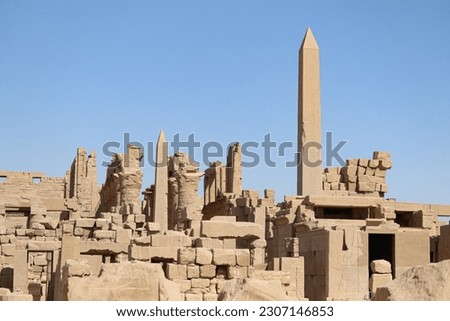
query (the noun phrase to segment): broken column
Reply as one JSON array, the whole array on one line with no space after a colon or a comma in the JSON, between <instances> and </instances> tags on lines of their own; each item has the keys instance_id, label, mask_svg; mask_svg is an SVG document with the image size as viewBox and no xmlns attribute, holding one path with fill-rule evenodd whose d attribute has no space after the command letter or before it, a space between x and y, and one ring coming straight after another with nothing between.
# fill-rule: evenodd
<instances>
[{"instance_id":1,"label":"broken column","mask_svg":"<svg viewBox=\"0 0 450 321\"><path fill-rule=\"evenodd\" d=\"M308 28L302 43L299 54L298 107L298 146L299 160L297 176L297 195L321 194L322 190L322 172L321 141L321 114L320 91L319 56L319 48L310 28Z\"/></svg>"},{"instance_id":2,"label":"broken column","mask_svg":"<svg viewBox=\"0 0 450 321\"><path fill-rule=\"evenodd\" d=\"M242 162L241 148L239 142L234 144L230 145L227 157L226 178L226 192L239 195L242 193L242 171L241 160Z\"/></svg>"}]
</instances>

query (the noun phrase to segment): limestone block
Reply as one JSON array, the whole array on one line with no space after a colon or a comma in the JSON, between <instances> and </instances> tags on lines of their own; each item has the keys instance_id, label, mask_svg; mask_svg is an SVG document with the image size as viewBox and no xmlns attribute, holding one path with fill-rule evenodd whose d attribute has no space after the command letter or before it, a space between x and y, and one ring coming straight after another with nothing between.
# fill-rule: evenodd
<instances>
[{"instance_id":1,"label":"limestone block","mask_svg":"<svg viewBox=\"0 0 450 321\"><path fill-rule=\"evenodd\" d=\"M375 191L375 183L370 183L358 182L357 185L357 191L362 192L371 192Z\"/></svg>"},{"instance_id":2,"label":"limestone block","mask_svg":"<svg viewBox=\"0 0 450 321\"><path fill-rule=\"evenodd\" d=\"M327 190L325 191L331 190L331 183L325 182L323 182L323 190Z\"/></svg>"},{"instance_id":3,"label":"limestone block","mask_svg":"<svg viewBox=\"0 0 450 321\"><path fill-rule=\"evenodd\" d=\"M47 266L47 260L46 255L38 255L34 257L33 260L34 265L43 266Z\"/></svg>"},{"instance_id":4,"label":"limestone block","mask_svg":"<svg viewBox=\"0 0 450 321\"><path fill-rule=\"evenodd\" d=\"M194 248L183 248L178 250L178 263L181 264L195 264L196 252Z\"/></svg>"},{"instance_id":5,"label":"limestone block","mask_svg":"<svg viewBox=\"0 0 450 321\"><path fill-rule=\"evenodd\" d=\"M124 262L120 263L103 264L101 273L99 277L79 278L69 278L68 283L67 299L70 301L75 300L98 301L96 300L109 301L160 301L182 300L178 286L173 282L166 279L163 272L160 264L154 264L142 262Z\"/></svg>"},{"instance_id":6,"label":"limestone block","mask_svg":"<svg viewBox=\"0 0 450 321\"><path fill-rule=\"evenodd\" d=\"M166 266L166 277L171 280L176 279L185 280L187 277L187 266L185 265L181 265L170 263L169 262Z\"/></svg>"},{"instance_id":7,"label":"limestone block","mask_svg":"<svg viewBox=\"0 0 450 321\"><path fill-rule=\"evenodd\" d=\"M339 182L341 177L339 174L333 173L327 173L325 174L326 180L326 181L330 183Z\"/></svg>"},{"instance_id":8,"label":"limestone block","mask_svg":"<svg viewBox=\"0 0 450 321\"><path fill-rule=\"evenodd\" d=\"M236 256L236 261L237 265L241 266L245 266L245 267L250 265L250 251L247 249L237 249L235 250Z\"/></svg>"},{"instance_id":9,"label":"limestone block","mask_svg":"<svg viewBox=\"0 0 450 321\"><path fill-rule=\"evenodd\" d=\"M151 243L151 237L149 236L141 236L143 237L136 238L133 240L135 244L143 246L149 246Z\"/></svg>"},{"instance_id":10,"label":"limestone block","mask_svg":"<svg viewBox=\"0 0 450 321\"><path fill-rule=\"evenodd\" d=\"M74 229L74 225L70 224L63 224L62 226L62 230L63 234L72 234Z\"/></svg>"},{"instance_id":11,"label":"limestone block","mask_svg":"<svg viewBox=\"0 0 450 321\"><path fill-rule=\"evenodd\" d=\"M239 279L247 278L248 276L248 271L247 267L237 266L228 266L227 269L227 275L228 279L241 278Z\"/></svg>"},{"instance_id":12,"label":"limestone block","mask_svg":"<svg viewBox=\"0 0 450 321\"><path fill-rule=\"evenodd\" d=\"M16 248L14 244L3 244L1 247L1 251L2 255L9 256L14 256L15 254L15 250Z\"/></svg>"},{"instance_id":13,"label":"limestone block","mask_svg":"<svg viewBox=\"0 0 450 321\"><path fill-rule=\"evenodd\" d=\"M123 222L123 216L120 214L112 214L111 217L111 222L115 224L122 224Z\"/></svg>"},{"instance_id":14,"label":"limestone block","mask_svg":"<svg viewBox=\"0 0 450 321\"><path fill-rule=\"evenodd\" d=\"M372 274L372 275L369 280L369 289L371 293L375 293L377 289L377 288L386 287L392 280L392 275L390 274Z\"/></svg>"},{"instance_id":15,"label":"limestone block","mask_svg":"<svg viewBox=\"0 0 450 321\"><path fill-rule=\"evenodd\" d=\"M212 263L212 256L213 258L212 252L210 249L202 248L196 248L196 254L195 263L199 265L207 265Z\"/></svg>"},{"instance_id":16,"label":"limestone block","mask_svg":"<svg viewBox=\"0 0 450 321\"><path fill-rule=\"evenodd\" d=\"M100 240L105 239L115 239L116 234L115 233L117 232L113 231L101 230L98 230L94 231L94 238L96 238Z\"/></svg>"},{"instance_id":17,"label":"limestone block","mask_svg":"<svg viewBox=\"0 0 450 321\"><path fill-rule=\"evenodd\" d=\"M200 269L198 265L188 265L187 268L187 278L190 279L195 278L199 278L200 276Z\"/></svg>"},{"instance_id":18,"label":"limestone block","mask_svg":"<svg viewBox=\"0 0 450 321\"><path fill-rule=\"evenodd\" d=\"M184 293L190 290L191 290L191 281L189 280L184 280L176 279L172 281L177 284L179 286L180 292Z\"/></svg>"},{"instance_id":19,"label":"limestone block","mask_svg":"<svg viewBox=\"0 0 450 321\"><path fill-rule=\"evenodd\" d=\"M370 264L370 266L372 273L383 274L389 274L392 272L391 267L391 263L385 260L373 260Z\"/></svg>"},{"instance_id":20,"label":"limestone block","mask_svg":"<svg viewBox=\"0 0 450 321\"><path fill-rule=\"evenodd\" d=\"M376 150L373 154L373 159L386 160L390 160L390 156L391 157L389 152L377 151Z\"/></svg>"},{"instance_id":21,"label":"limestone block","mask_svg":"<svg viewBox=\"0 0 450 321\"><path fill-rule=\"evenodd\" d=\"M223 301L287 301L288 298L279 281L265 281L246 278L248 279L234 279L227 282L221 290L219 294L218 300Z\"/></svg>"},{"instance_id":22,"label":"limestone block","mask_svg":"<svg viewBox=\"0 0 450 321\"><path fill-rule=\"evenodd\" d=\"M211 220L209 221L201 221L201 235L206 237L217 238L264 238L265 234L264 230L262 225L254 223L244 222L218 221Z\"/></svg>"},{"instance_id":23,"label":"limestone block","mask_svg":"<svg viewBox=\"0 0 450 321\"><path fill-rule=\"evenodd\" d=\"M150 248L148 247L144 247L136 245L133 244L131 247L131 259L135 260L146 261L150 260Z\"/></svg>"},{"instance_id":24,"label":"limestone block","mask_svg":"<svg viewBox=\"0 0 450 321\"><path fill-rule=\"evenodd\" d=\"M195 293L186 293L185 296L185 301L202 301L203 298L203 294L201 293L193 294Z\"/></svg>"},{"instance_id":25,"label":"limestone block","mask_svg":"<svg viewBox=\"0 0 450 321\"><path fill-rule=\"evenodd\" d=\"M203 301L217 301L218 299L218 294L212 293L204 293L203 296Z\"/></svg>"},{"instance_id":26,"label":"limestone block","mask_svg":"<svg viewBox=\"0 0 450 321\"><path fill-rule=\"evenodd\" d=\"M76 260L68 259L65 264L64 270L65 268L69 277L78 277L89 276L90 274L90 267L87 262L87 260Z\"/></svg>"},{"instance_id":27,"label":"limestone block","mask_svg":"<svg viewBox=\"0 0 450 321\"><path fill-rule=\"evenodd\" d=\"M0 226L0 235L6 235L7 233L7 228L4 226Z\"/></svg>"},{"instance_id":28,"label":"limestone block","mask_svg":"<svg viewBox=\"0 0 450 321\"><path fill-rule=\"evenodd\" d=\"M83 218L79 218L81 219L76 219L76 221L75 226L78 227L88 228L92 228L95 226L96 220L97 219Z\"/></svg>"},{"instance_id":29,"label":"limestone block","mask_svg":"<svg viewBox=\"0 0 450 321\"><path fill-rule=\"evenodd\" d=\"M330 189L333 190L339 190L339 182L331 182L330 185Z\"/></svg>"},{"instance_id":30,"label":"limestone block","mask_svg":"<svg viewBox=\"0 0 450 321\"><path fill-rule=\"evenodd\" d=\"M387 174L386 170L383 170L378 168L376 169L375 170L374 176L384 178L386 177L386 172Z\"/></svg>"},{"instance_id":31,"label":"limestone block","mask_svg":"<svg viewBox=\"0 0 450 321\"><path fill-rule=\"evenodd\" d=\"M200 248L207 248L211 249L212 248L216 248L220 249L224 248L223 243L222 241L218 239L206 238L198 238L194 240L194 243L195 247Z\"/></svg>"},{"instance_id":32,"label":"limestone block","mask_svg":"<svg viewBox=\"0 0 450 321\"><path fill-rule=\"evenodd\" d=\"M182 247L191 246L192 244L190 237L186 235L166 235L156 234L151 236L151 245L154 247Z\"/></svg>"},{"instance_id":33,"label":"limestone block","mask_svg":"<svg viewBox=\"0 0 450 321\"><path fill-rule=\"evenodd\" d=\"M369 160L369 166L371 169L375 169L379 167L380 161L379 159L371 159L373 160Z\"/></svg>"},{"instance_id":34,"label":"limestone block","mask_svg":"<svg viewBox=\"0 0 450 321\"><path fill-rule=\"evenodd\" d=\"M208 288L210 285L210 281L209 279L199 278L194 278L192 279L191 280L191 284L192 288Z\"/></svg>"},{"instance_id":35,"label":"limestone block","mask_svg":"<svg viewBox=\"0 0 450 321\"><path fill-rule=\"evenodd\" d=\"M216 277L216 266L214 265L208 264L210 265L204 265L200 266L200 277L205 278L211 278L211 279Z\"/></svg>"},{"instance_id":36,"label":"limestone block","mask_svg":"<svg viewBox=\"0 0 450 321\"><path fill-rule=\"evenodd\" d=\"M83 236L84 234L84 228L76 227L73 230L73 235L76 236Z\"/></svg>"},{"instance_id":37,"label":"limestone block","mask_svg":"<svg viewBox=\"0 0 450 321\"><path fill-rule=\"evenodd\" d=\"M365 175L370 176L374 176L375 172L375 170L373 168L367 167L365 171Z\"/></svg>"},{"instance_id":38,"label":"limestone block","mask_svg":"<svg viewBox=\"0 0 450 321\"><path fill-rule=\"evenodd\" d=\"M177 261L178 255L178 248L176 247L149 247L150 257L150 258L160 260L170 260Z\"/></svg>"},{"instance_id":39,"label":"limestone block","mask_svg":"<svg viewBox=\"0 0 450 321\"><path fill-rule=\"evenodd\" d=\"M109 222L107 219L103 219L99 218L101 219L96 219L95 226L95 227L100 228L102 228L108 226Z\"/></svg>"},{"instance_id":40,"label":"limestone block","mask_svg":"<svg viewBox=\"0 0 450 321\"><path fill-rule=\"evenodd\" d=\"M33 297L31 294L27 294L14 292L15 293L4 294L6 295L0 295L0 301L33 301Z\"/></svg>"},{"instance_id":41,"label":"limestone block","mask_svg":"<svg viewBox=\"0 0 450 321\"><path fill-rule=\"evenodd\" d=\"M115 242L118 243L126 244L130 244L131 239L132 235L132 230L128 229L123 229L121 230L116 230L116 235Z\"/></svg>"},{"instance_id":42,"label":"limestone block","mask_svg":"<svg viewBox=\"0 0 450 321\"><path fill-rule=\"evenodd\" d=\"M235 250L225 249L214 249L212 250L213 254L213 264L216 265L220 265L231 266L236 265L236 255Z\"/></svg>"},{"instance_id":43,"label":"limestone block","mask_svg":"<svg viewBox=\"0 0 450 321\"><path fill-rule=\"evenodd\" d=\"M153 222L148 222L147 224L147 228L149 232L154 233L159 232L161 228L159 223Z\"/></svg>"},{"instance_id":44,"label":"limestone block","mask_svg":"<svg viewBox=\"0 0 450 321\"><path fill-rule=\"evenodd\" d=\"M390 160L384 160L384 159L380 161L380 166L379 164L380 169L387 170L387 169L391 169L392 167L392 161Z\"/></svg>"},{"instance_id":45,"label":"limestone block","mask_svg":"<svg viewBox=\"0 0 450 321\"><path fill-rule=\"evenodd\" d=\"M368 167L369 163L369 160L364 158L360 158L358 161L358 165L361 167Z\"/></svg>"}]
</instances>

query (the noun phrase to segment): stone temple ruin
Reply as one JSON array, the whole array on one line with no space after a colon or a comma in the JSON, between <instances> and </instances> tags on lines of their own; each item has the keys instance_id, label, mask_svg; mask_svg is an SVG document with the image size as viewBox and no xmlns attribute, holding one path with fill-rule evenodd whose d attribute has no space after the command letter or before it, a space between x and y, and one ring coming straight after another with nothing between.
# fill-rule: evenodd
<instances>
[{"instance_id":1,"label":"stone temple ruin","mask_svg":"<svg viewBox=\"0 0 450 321\"><path fill-rule=\"evenodd\" d=\"M72 164L64 177L50 178L41 173L0 171L0 300L184 300L188 301L243 300L357 300L403 298L394 291L405 285L415 269L423 274L429 263L440 267L450 256L450 227L438 221L438 216L450 215L450 206L399 202L384 197L388 190L385 178L392 165L389 152L376 151L371 158L348 159L345 167L322 168L301 163L298 167L298 195L285 196L282 203L275 202L275 191L266 189L261 197L257 190L242 190L241 147L236 143L229 148L226 163L214 162L203 173L186 153L179 152L169 157L165 136L161 131L157 145L157 161L154 185L143 189L141 164L142 150L129 144L126 154L115 154L107 170L106 179L102 187L97 184L96 155L79 148ZM321 141L321 121L319 59L319 49L310 29L307 30L299 54L298 150L310 160L321 160L320 149L305 147ZM199 195L198 186L203 179L203 197Z\"/></svg>"}]
</instances>

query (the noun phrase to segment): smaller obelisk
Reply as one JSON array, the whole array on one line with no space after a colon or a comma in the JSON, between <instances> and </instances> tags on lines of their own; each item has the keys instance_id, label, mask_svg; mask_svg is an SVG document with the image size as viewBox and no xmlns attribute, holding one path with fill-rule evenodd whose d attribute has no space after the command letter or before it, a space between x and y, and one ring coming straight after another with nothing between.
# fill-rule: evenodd
<instances>
[{"instance_id":1,"label":"smaller obelisk","mask_svg":"<svg viewBox=\"0 0 450 321\"><path fill-rule=\"evenodd\" d=\"M298 151L301 155L302 161L298 165L297 188L297 194L302 196L311 195L317 195L322 193L322 173L321 140L321 112L320 89L320 79L319 48L310 28L308 28L304 37L299 53L298 103Z\"/></svg>"},{"instance_id":2,"label":"smaller obelisk","mask_svg":"<svg viewBox=\"0 0 450 321\"><path fill-rule=\"evenodd\" d=\"M154 209L154 218L155 222L160 224L160 230L162 234L168 230L168 146L165 135L163 130L161 130L158 139L156 149L155 179L154 201L153 203Z\"/></svg>"}]
</instances>

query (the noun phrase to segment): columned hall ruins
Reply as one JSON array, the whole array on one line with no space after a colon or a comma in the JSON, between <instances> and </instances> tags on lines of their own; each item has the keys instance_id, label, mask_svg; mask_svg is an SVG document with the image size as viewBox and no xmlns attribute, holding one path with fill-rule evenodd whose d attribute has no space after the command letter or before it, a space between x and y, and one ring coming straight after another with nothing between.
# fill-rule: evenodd
<instances>
[{"instance_id":1,"label":"columned hall ruins","mask_svg":"<svg viewBox=\"0 0 450 321\"><path fill-rule=\"evenodd\" d=\"M150 186L142 186L141 148L128 145L126 153L114 155L106 171L106 180L98 186L96 153L79 148L65 175L61 177L46 177L44 173L0 171L0 301L30 300L156 300L167 301L272 300L450 300L450 281L427 285L450 269L450 226L438 220L438 216L450 216L450 205L406 203L387 197L386 176L393 166L389 151L376 151L361 158L348 159L343 167L311 166L321 162L321 149L311 147L322 143L319 58L319 47L309 27L299 50L298 100L298 151L303 157L297 168L297 191L285 196L283 202L275 202L275 190L266 189L261 196L257 190L243 190L242 185L241 145L230 145L226 159L214 161L204 172L183 151L169 156L165 133L161 131L156 147L155 182ZM204 191L198 191L201 180Z\"/></svg>"}]
</instances>

